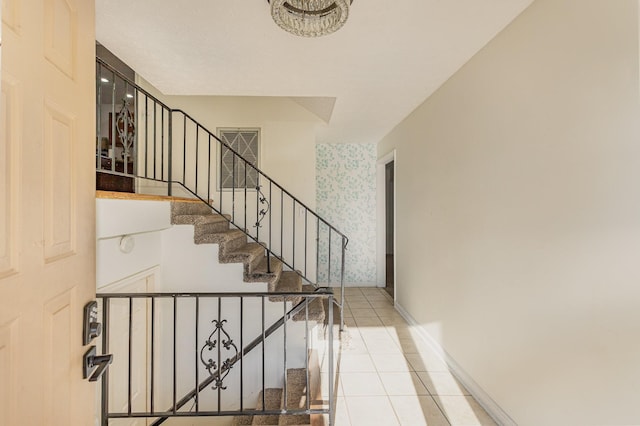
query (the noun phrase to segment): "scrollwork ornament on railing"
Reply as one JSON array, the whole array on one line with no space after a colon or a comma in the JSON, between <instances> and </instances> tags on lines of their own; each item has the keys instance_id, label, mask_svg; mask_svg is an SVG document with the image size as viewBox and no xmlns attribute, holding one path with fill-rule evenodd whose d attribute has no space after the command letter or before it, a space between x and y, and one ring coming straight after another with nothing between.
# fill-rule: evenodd
<instances>
[{"instance_id":1,"label":"scrollwork ornament on railing","mask_svg":"<svg viewBox=\"0 0 640 426\"><path fill-rule=\"evenodd\" d=\"M261 222L266 216L270 209L270 203L262 192L261 189L261 185L257 185L256 190L259 195L259 202L262 206L266 204L266 208L261 208L258 213L258 217L256 222L254 228L262 228Z\"/></svg>"},{"instance_id":2,"label":"scrollwork ornament on railing","mask_svg":"<svg viewBox=\"0 0 640 426\"><path fill-rule=\"evenodd\" d=\"M126 99L122 99L122 107L117 116L116 123L116 127L120 141L123 145L122 159L126 164L128 158L132 156L132 150L135 140L135 121L132 113L129 108L129 103Z\"/></svg>"},{"instance_id":3,"label":"scrollwork ornament on railing","mask_svg":"<svg viewBox=\"0 0 640 426\"><path fill-rule=\"evenodd\" d=\"M212 320L215 328L206 341L200 352L200 358L209 374L214 378L212 389L215 390L220 389L225 390L226 386L223 385L223 381L229 373L233 365L233 360L237 358L238 350L235 344L228 333L224 330L223 325L228 320ZM230 354L220 365L220 360L224 357L220 354L217 362L205 355L207 350L210 352L216 349L223 350Z\"/></svg>"}]
</instances>

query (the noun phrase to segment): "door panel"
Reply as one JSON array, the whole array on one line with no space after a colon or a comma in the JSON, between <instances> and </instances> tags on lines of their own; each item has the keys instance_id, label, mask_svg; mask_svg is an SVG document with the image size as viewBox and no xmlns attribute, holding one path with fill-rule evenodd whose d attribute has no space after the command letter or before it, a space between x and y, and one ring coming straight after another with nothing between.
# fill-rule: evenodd
<instances>
[{"instance_id":1,"label":"door panel","mask_svg":"<svg viewBox=\"0 0 640 426\"><path fill-rule=\"evenodd\" d=\"M129 318L131 314L131 407L133 411L144 411L148 410L150 350L149 346L150 334L150 301L146 299L133 299L130 307L128 299L111 299L110 303L109 340L109 352L114 354L114 360L109 371L109 403L110 411L117 412L128 412L129 359L128 355L129 347ZM153 291L154 273L100 288L102 293L144 293ZM115 426L145 426L150 422L143 418L117 419L109 422Z\"/></svg>"},{"instance_id":2,"label":"door panel","mask_svg":"<svg viewBox=\"0 0 640 426\"><path fill-rule=\"evenodd\" d=\"M18 204L17 200L18 184L19 144L18 146L20 122L21 91L15 79L6 73L2 75L1 88L0 121L0 279L16 272L18 228Z\"/></svg>"},{"instance_id":3,"label":"door panel","mask_svg":"<svg viewBox=\"0 0 640 426\"><path fill-rule=\"evenodd\" d=\"M0 327L0 425L7 425L18 424L16 416L17 375L15 369L12 368L15 364L17 357L17 351L18 321L14 320Z\"/></svg>"},{"instance_id":4,"label":"door panel","mask_svg":"<svg viewBox=\"0 0 640 426\"><path fill-rule=\"evenodd\" d=\"M95 42L94 5L92 1L70 0L2 0L2 91L0 141L0 391L0 425L94 425L96 384L82 379L82 356L88 348L82 345L82 312L84 304L95 297Z\"/></svg>"}]
</instances>

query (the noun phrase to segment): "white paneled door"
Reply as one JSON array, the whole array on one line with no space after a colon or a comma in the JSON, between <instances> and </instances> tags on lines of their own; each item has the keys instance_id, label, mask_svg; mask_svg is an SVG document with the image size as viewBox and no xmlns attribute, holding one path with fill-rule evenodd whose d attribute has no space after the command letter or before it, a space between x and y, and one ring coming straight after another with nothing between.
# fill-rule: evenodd
<instances>
[{"instance_id":1,"label":"white paneled door","mask_svg":"<svg viewBox=\"0 0 640 426\"><path fill-rule=\"evenodd\" d=\"M93 0L2 0L2 42L0 126L0 425L70 425L87 426L95 423L97 384L82 379L82 356L87 349L82 342L82 313L84 304L95 297L95 21Z\"/></svg>"}]
</instances>

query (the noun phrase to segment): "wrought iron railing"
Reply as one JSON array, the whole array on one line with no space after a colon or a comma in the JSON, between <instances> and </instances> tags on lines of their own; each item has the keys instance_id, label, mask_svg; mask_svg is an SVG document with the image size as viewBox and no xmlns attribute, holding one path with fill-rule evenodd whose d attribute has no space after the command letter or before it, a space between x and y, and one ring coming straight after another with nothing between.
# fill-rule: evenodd
<instances>
[{"instance_id":1,"label":"wrought iron railing","mask_svg":"<svg viewBox=\"0 0 640 426\"><path fill-rule=\"evenodd\" d=\"M97 57L97 145L96 166L98 178L106 175L124 180L130 191L195 197L206 203L216 212L224 215L231 225L245 232L249 239L264 245L269 270L272 258L278 258L287 268L300 274L305 281L315 286L341 287L342 292L335 302L342 309L343 301L345 258L348 238L324 219L213 133L184 111L171 108ZM231 171L231 189L220 184L220 174L223 167ZM250 180L253 186L246 186ZM239 188L237 182L243 183Z\"/></svg>"},{"instance_id":2,"label":"wrought iron railing","mask_svg":"<svg viewBox=\"0 0 640 426\"><path fill-rule=\"evenodd\" d=\"M102 313L103 334L101 338L102 354L113 354L113 363L102 377L101 424L107 426L112 419L131 418L148 418L150 424L159 425L169 418L203 416L326 415L330 425L334 416L334 397L333 309L328 309L326 320L320 324L325 327L323 345L316 340L314 349L310 344L316 337L310 304L319 299L329 306L333 305L333 293L326 288L313 292L277 294L278 301L273 302L274 293L118 293L97 295ZM286 378L291 368L304 369L307 381L302 394L295 396L296 401L305 401L291 408L286 402L276 408L270 407L265 397L267 388L281 388L283 401L290 401L290 390ZM326 383L324 396L319 387L319 382ZM319 367L320 362L328 367L323 370Z\"/></svg>"}]
</instances>

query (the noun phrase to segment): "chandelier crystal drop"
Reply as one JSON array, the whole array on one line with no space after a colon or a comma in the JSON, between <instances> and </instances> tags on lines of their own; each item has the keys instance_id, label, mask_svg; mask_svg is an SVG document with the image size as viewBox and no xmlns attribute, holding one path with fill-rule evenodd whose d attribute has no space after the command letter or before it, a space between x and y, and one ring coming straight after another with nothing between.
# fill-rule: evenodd
<instances>
[{"instance_id":1,"label":"chandelier crystal drop","mask_svg":"<svg viewBox=\"0 0 640 426\"><path fill-rule=\"evenodd\" d=\"M353 0L268 0L271 6L271 13L274 20L282 29L298 36L311 37L317 37L330 34L341 28L347 20L349 12L349 7Z\"/></svg>"}]
</instances>

